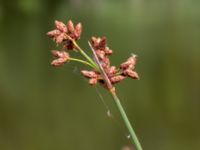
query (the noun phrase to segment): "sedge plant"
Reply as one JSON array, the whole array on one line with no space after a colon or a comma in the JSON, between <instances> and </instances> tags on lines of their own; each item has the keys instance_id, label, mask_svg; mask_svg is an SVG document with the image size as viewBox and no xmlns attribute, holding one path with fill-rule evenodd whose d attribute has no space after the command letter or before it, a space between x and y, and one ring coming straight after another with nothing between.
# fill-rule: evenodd
<instances>
[{"instance_id":1,"label":"sedge plant","mask_svg":"<svg viewBox=\"0 0 200 150\"><path fill-rule=\"evenodd\" d=\"M139 79L138 73L134 70L136 63L136 55L131 55L125 62L121 63L119 67L113 66L111 65L109 57L112 54L112 50L107 46L107 41L106 37L92 37L88 42L90 48L92 53L92 58L78 45L77 40L79 40L82 32L82 27L81 23L77 23L76 27L70 19L65 25L63 22L55 20L55 29L47 33L47 35L54 40L56 44L62 46L61 50L52 50L52 54L55 58L51 63L52 66L57 67L61 66L68 62L73 61L87 65L91 70L81 70L81 74L88 79L88 83L92 86L99 84L109 92L113 99L119 112L130 135L130 138L136 150L142 150L141 145L131 124L126 114L124 109L121 104L120 100L117 95L114 85L121 82L123 80L128 77L135 79ZM83 58L83 59L71 57L69 53L76 52L80 54Z\"/></svg>"}]
</instances>

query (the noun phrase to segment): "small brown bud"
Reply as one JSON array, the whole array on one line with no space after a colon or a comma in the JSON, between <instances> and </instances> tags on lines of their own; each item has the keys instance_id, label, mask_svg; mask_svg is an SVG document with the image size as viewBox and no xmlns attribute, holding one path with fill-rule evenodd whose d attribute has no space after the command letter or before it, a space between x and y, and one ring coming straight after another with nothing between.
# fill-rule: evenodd
<instances>
[{"instance_id":1,"label":"small brown bud","mask_svg":"<svg viewBox=\"0 0 200 150\"><path fill-rule=\"evenodd\" d=\"M62 33L58 30L57 29L47 32L47 34L50 38L54 38L56 36L60 35Z\"/></svg>"},{"instance_id":2,"label":"small brown bud","mask_svg":"<svg viewBox=\"0 0 200 150\"><path fill-rule=\"evenodd\" d=\"M59 21L56 20L55 23L55 27L62 32L67 32L67 28L65 24L63 22Z\"/></svg>"},{"instance_id":3,"label":"small brown bud","mask_svg":"<svg viewBox=\"0 0 200 150\"><path fill-rule=\"evenodd\" d=\"M96 50L98 46L98 41L96 37L92 37L91 39L91 43L92 47Z\"/></svg>"},{"instance_id":4,"label":"small brown bud","mask_svg":"<svg viewBox=\"0 0 200 150\"><path fill-rule=\"evenodd\" d=\"M70 59L69 58L69 54L68 53L64 51L53 50L51 51L53 56L60 58Z\"/></svg>"},{"instance_id":5,"label":"small brown bud","mask_svg":"<svg viewBox=\"0 0 200 150\"><path fill-rule=\"evenodd\" d=\"M106 42L107 44L106 37L99 38L93 37L91 39L91 43L92 47L96 50L98 49L103 50L106 48Z\"/></svg>"},{"instance_id":6,"label":"small brown bud","mask_svg":"<svg viewBox=\"0 0 200 150\"><path fill-rule=\"evenodd\" d=\"M51 52L54 57L60 57L61 55L60 51L56 50L52 50Z\"/></svg>"},{"instance_id":7,"label":"small brown bud","mask_svg":"<svg viewBox=\"0 0 200 150\"><path fill-rule=\"evenodd\" d=\"M81 35L82 31L82 24L80 23L78 23L75 28L75 32L74 32L76 39L79 39Z\"/></svg>"},{"instance_id":8,"label":"small brown bud","mask_svg":"<svg viewBox=\"0 0 200 150\"><path fill-rule=\"evenodd\" d=\"M51 65L57 67L62 65L67 61L63 58L59 58L54 60L51 62Z\"/></svg>"},{"instance_id":9,"label":"small brown bud","mask_svg":"<svg viewBox=\"0 0 200 150\"><path fill-rule=\"evenodd\" d=\"M96 50L95 53L97 54L98 58L101 58L99 59L103 60L105 56L105 52L101 50Z\"/></svg>"},{"instance_id":10,"label":"small brown bud","mask_svg":"<svg viewBox=\"0 0 200 150\"><path fill-rule=\"evenodd\" d=\"M92 85L92 86L97 84L97 78L92 78L90 79L89 80L89 84Z\"/></svg>"},{"instance_id":11,"label":"small brown bud","mask_svg":"<svg viewBox=\"0 0 200 150\"><path fill-rule=\"evenodd\" d=\"M111 77L110 80L113 84L117 83L125 79L125 76L120 75L116 75L118 76Z\"/></svg>"},{"instance_id":12,"label":"small brown bud","mask_svg":"<svg viewBox=\"0 0 200 150\"><path fill-rule=\"evenodd\" d=\"M102 65L105 69L106 68L110 66L110 62L109 58L105 57L104 57L102 61Z\"/></svg>"},{"instance_id":13,"label":"small brown bud","mask_svg":"<svg viewBox=\"0 0 200 150\"><path fill-rule=\"evenodd\" d=\"M109 75L107 76L111 76L115 74L116 72L116 67L115 66L111 66L106 73Z\"/></svg>"},{"instance_id":14,"label":"small brown bud","mask_svg":"<svg viewBox=\"0 0 200 150\"><path fill-rule=\"evenodd\" d=\"M101 38L100 37L99 44L99 48L101 49L105 49L107 41L105 36Z\"/></svg>"},{"instance_id":15,"label":"small brown bud","mask_svg":"<svg viewBox=\"0 0 200 150\"><path fill-rule=\"evenodd\" d=\"M97 38L93 36L91 38L91 43L96 42Z\"/></svg>"},{"instance_id":16,"label":"small brown bud","mask_svg":"<svg viewBox=\"0 0 200 150\"><path fill-rule=\"evenodd\" d=\"M88 78L97 78L98 75L97 74L95 71L91 71L83 70L81 72L83 75L84 76Z\"/></svg>"},{"instance_id":17,"label":"small brown bud","mask_svg":"<svg viewBox=\"0 0 200 150\"><path fill-rule=\"evenodd\" d=\"M104 50L105 54L107 55L111 55L113 53L112 50L110 50L107 46Z\"/></svg>"},{"instance_id":18,"label":"small brown bud","mask_svg":"<svg viewBox=\"0 0 200 150\"><path fill-rule=\"evenodd\" d=\"M74 25L72 21L70 19L67 24L67 28L70 33L73 33L74 31Z\"/></svg>"},{"instance_id":19,"label":"small brown bud","mask_svg":"<svg viewBox=\"0 0 200 150\"><path fill-rule=\"evenodd\" d=\"M130 69L134 69L136 62L136 55L132 55L132 56L128 58L126 62L122 63L120 66L121 69L125 69L129 68Z\"/></svg>"},{"instance_id":20,"label":"small brown bud","mask_svg":"<svg viewBox=\"0 0 200 150\"><path fill-rule=\"evenodd\" d=\"M61 51L53 50L52 53L53 57L54 56L58 58L54 60L51 62L51 66L52 65L57 67L58 66L64 65L63 64L69 60L69 54L67 52L63 51Z\"/></svg>"},{"instance_id":21,"label":"small brown bud","mask_svg":"<svg viewBox=\"0 0 200 150\"><path fill-rule=\"evenodd\" d=\"M61 44L65 38L65 34L63 33L61 33L61 34L54 38L56 43L57 44Z\"/></svg>"},{"instance_id":22,"label":"small brown bud","mask_svg":"<svg viewBox=\"0 0 200 150\"><path fill-rule=\"evenodd\" d=\"M125 70L124 69L123 73L128 76L132 78L133 79L139 79L139 75L137 74L138 73L129 69Z\"/></svg>"}]
</instances>

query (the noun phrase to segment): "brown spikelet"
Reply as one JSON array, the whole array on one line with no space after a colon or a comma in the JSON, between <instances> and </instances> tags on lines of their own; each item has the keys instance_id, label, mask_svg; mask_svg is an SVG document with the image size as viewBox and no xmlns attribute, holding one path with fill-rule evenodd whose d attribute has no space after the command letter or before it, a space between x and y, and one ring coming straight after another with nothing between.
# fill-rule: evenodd
<instances>
[{"instance_id":1,"label":"brown spikelet","mask_svg":"<svg viewBox=\"0 0 200 150\"><path fill-rule=\"evenodd\" d=\"M127 60L128 61L126 61L120 65L120 68L123 69L128 69L126 68L134 69L136 62L136 55L134 55L130 56Z\"/></svg>"},{"instance_id":2,"label":"brown spikelet","mask_svg":"<svg viewBox=\"0 0 200 150\"><path fill-rule=\"evenodd\" d=\"M70 33L73 33L74 31L74 25L72 21L70 19L67 24L67 28Z\"/></svg>"},{"instance_id":3,"label":"brown spikelet","mask_svg":"<svg viewBox=\"0 0 200 150\"><path fill-rule=\"evenodd\" d=\"M74 33L76 38L79 39L81 35L82 31L82 24L80 23L78 23L75 28L75 33Z\"/></svg>"},{"instance_id":4,"label":"brown spikelet","mask_svg":"<svg viewBox=\"0 0 200 150\"><path fill-rule=\"evenodd\" d=\"M96 78L92 78L90 79L89 80L89 84L93 86L97 84L97 79Z\"/></svg>"},{"instance_id":5,"label":"brown spikelet","mask_svg":"<svg viewBox=\"0 0 200 150\"><path fill-rule=\"evenodd\" d=\"M115 84L116 83L120 82L125 79L125 76L119 75L115 76L114 76L110 78L111 83Z\"/></svg>"},{"instance_id":6,"label":"brown spikelet","mask_svg":"<svg viewBox=\"0 0 200 150\"><path fill-rule=\"evenodd\" d=\"M125 69L123 73L133 79L139 79L139 75L137 74L138 73L132 70L128 69L126 71Z\"/></svg>"},{"instance_id":7,"label":"brown spikelet","mask_svg":"<svg viewBox=\"0 0 200 150\"><path fill-rule=\"evenodd\" d=\"M81 72L83 75L84 76L88 78L97 78L97 75L95 71L91 71L83 70Z\"/></svg>"},{"instance_id":8,"label":"brown spikelet","mask_svg":"<svg viewBox=\"0 0 200 150\"><path fill-rule=\"evenodd\" d=\"M56 36L60 35L61 32L58 30L57 29L47 32L47 35L51 38L55 37Z\"/></svg>"},{"instance_id":9,"label":"brown spikelet","mask_svg":"<svg viewBox=\"0 0 200 150\"><path fill-rule=\"evenodd\" d=\"M56 29L60 30L62 32L67 32L67 28L65 24L63 22L55 20L55 25Z\"/></svg>"},{"instance_id":10,"label":"brown spikelet","mask_svg":"<svg viewBox=\"0 0 200 150\"><path fill-rule=\"evenodd\" d=\"M63 51L61 51L53 50L52 53L52 55L56 57L56 59L51 62L51 65L56 67L59 66L63 65L64 63L68 61L69 57L69 54L67 52Z\"/></svg>"}]
</instances>

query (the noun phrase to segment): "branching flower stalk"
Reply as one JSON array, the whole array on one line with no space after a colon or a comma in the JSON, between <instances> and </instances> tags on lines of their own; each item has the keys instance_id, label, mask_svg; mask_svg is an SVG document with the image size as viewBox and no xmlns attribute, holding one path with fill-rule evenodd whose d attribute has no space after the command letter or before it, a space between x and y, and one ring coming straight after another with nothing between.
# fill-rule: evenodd
<instances>
[{"instance_id":1,"label":"branching flower stalk","mask_svg":"<svg viewBox=\"0 0 200 150\"><path fill-rule=\"evenodd\" d=\"M62 46L61 50L53 50L52 55L57 58L51 62L51 65L57 67L61 66L70 61L75 61L83 64L88 66L93 70L81 70L81 74L88 79L88 81L91 86L95 86L98 83L103 87L111 94L124 122L124 123L128 130L130 134L131 141L135 146L136 150L142 150L141 145L135 133L125 112L116 93L115 89L114 84L119 83L126 78L129 77L133 79L139 79L138 73L134 71L136 63L136 55L131 55L126 61L121 64L119 68L116 68L116 66L111 66L109 57L112 53L112 50L107 46L107 42L106 37L97 38L93 36L90 41L88 41L89 46L92 52L92 58L77 44L77 40L79 40L82 32L82 27L81 23L77 23L76 27L70 19L66 25L60 21L55 21L55 29L47 33L48 36L54 40L56 44ZM79 53L84 59L73 58L69 56L70 51L74 51Z\"/></svg>"}]
</instances>

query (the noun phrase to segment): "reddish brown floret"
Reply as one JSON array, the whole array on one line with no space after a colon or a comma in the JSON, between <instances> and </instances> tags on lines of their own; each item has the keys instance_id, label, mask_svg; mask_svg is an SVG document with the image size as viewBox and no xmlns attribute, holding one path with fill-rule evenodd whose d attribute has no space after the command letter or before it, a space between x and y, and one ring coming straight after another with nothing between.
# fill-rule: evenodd
<instances>
[{"instance_id":1,"label":"reddish brown floret","mask_svg":"<svg viewBox=\"0 0 200 150\"><path fill-rule=\"evenodd\" d=\"M119 75L115 76L114 76L110 78L111 83L116 84L114 83L118 83L125 79L125 76Z\"/></svg>"},{"instance_id":2,"label":"reddish brown floret","mask_svg":"<svg viewBox=\"0 0 200 150\"><path fill-rule=\"evenodd\" d=\"M79 23L74 27L73 21L69 20L66 26L63 22L59 21L56 20L55 23L55 29L47 33L47 35L55 41L58 45L64 42L64 48L70 49L74 49L74 45L72 41L73 40L77 41L76 40L80 39L80 38L82 31L82 27L81 23Z\"/></svg>"},{"instance_id":3,"label":"reddish brown floret","mask_svg":"<svg viewBox=\"0 0 200 150\"><path fill-rule=\"evenodd\" d=\"M61 51L53 50L52 53L52 55L56 57L58 59L53 60L51 63L51 65L56 67L59 66L63 65L64 63L68 61L69 57L69 54L67 52L63 51Z\"/></svg>"},{"instance_id":4,"label":"reddish brown floret","mask_svg":"<svg viewBox=\"0 0 200 150\"><path fill-rule=\"evenodd\" d=\"M84 76L88 78L97 78L98 75L97 74L95 71L91 71L83 70L81 72L83 75Z\"/></svg>"},{"instance_id":5,"label":"reddish brown floret","mask_svg":"<svg viewBox=\"0 0 200 150\"><path fill-rule=\"evenodd\" d=\"M123 73L123 74L128 76L132 78L133 79L139 79L139 75L137 74L138 73L130 69L126 69L128 70L124 70Z\"/></svg>"},{"instance_id":6,"label":"reddish brown floret","mask_svg":"<svg viewBox=\"0 0 200 150\"><path fill-rule=\"evenodd\" d=\"M68 30L67 35L71 38L75 40L81 39L80 38L82 31L82 27L81 23L78 23L74 28L74 25L72 21L70 19L67 24L67 28Z\"/></svg>"},{"instance_id":7,"label":"reddish brown floret","mask_svg":"<svg viewBox=\"0 0 200 150\"><path fill-rule=\"evenodd\" d=\"M120 65L121 70L122 69L126 69L131 68L129 69L134 69L134 68L136 64L136 55L133 55L126 60L128 61L126 61Z\"/></svg>"},{"instance_id":8,"label":"reddish brown floret","mask_svg":"<svg viewBox=\"0 0 200 150\"><path fill-rule=\"evenodd\" d=\"M56 19L55 24L56 29L60 30L60 31L65 33L66 31L67 33L67 28L65 24L63 22L59 21L57 21Z\"/></svg>"},{"instance_id":9,"label":"reddish brown floret","mask_svg":"<svg viewBox=\"0 0 200 150\"><path fill-rule=\"evenodd\" d=\"M93 86L96 85L98 80L96 78L92 78L90 79L89 80L89 84Z\"/></svg>"}]
</instances>

